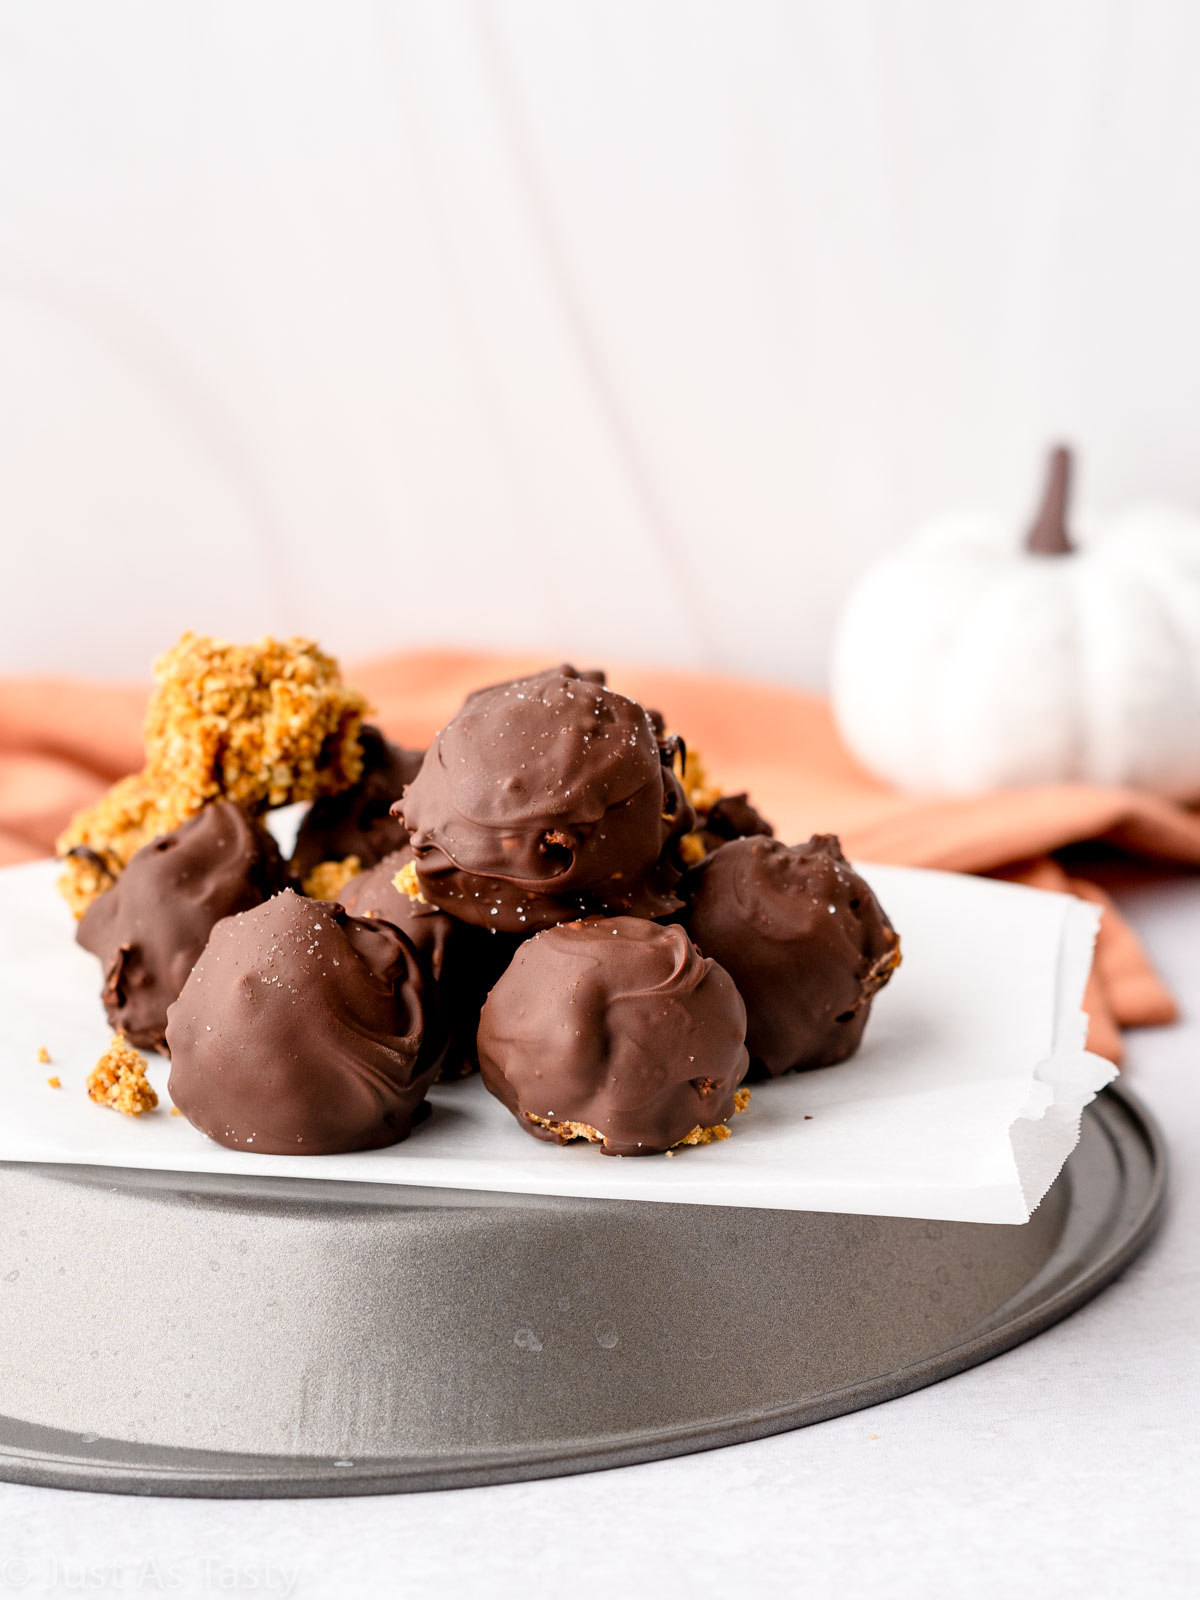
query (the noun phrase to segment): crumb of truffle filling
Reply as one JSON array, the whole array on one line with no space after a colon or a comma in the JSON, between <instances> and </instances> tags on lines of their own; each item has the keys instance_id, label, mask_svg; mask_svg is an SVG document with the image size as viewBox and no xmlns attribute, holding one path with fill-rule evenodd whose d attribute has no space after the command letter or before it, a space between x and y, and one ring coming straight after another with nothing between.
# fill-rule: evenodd
<instances>
[{"instance_id":1,"label":"crumb of truffle filling","mask_svg":"<svg viewBox=\"0 0 1200 1600\"><path fill-rule=\"evenodd\" d=\"M525 1111L526 1118L531 1122L546 1129L557 1137L565 1141L584 1139L591 1143L606 1143L605 1136L593 1126L578 1121L559 1121ZM726 1123L705 1127L697 1125L668 1149L665 1154L670 1155L676 1149L686 1146L697 1146L729 1138L731 1131ZM743 1112L749 1107L751 1091L741 1087L734 1095L734 1113Z\"/></svg>"},{"instance_id":2,"label":"crumb of truffle filling","mask_svg":"<svg viewBox=\"0 0 1200 1600\"><path fill-rule=\"evenodd\" d=\"M429 904L421 892L415 861L410 861L396 873L393 879L393 884L398 891L423 904Z\"/></svg>"},{"instance_id":3,"label":"crumb of truffle filling","mask_svg":"<svg viewBox=\"0 0 1200 1600\"><path fill-rule=\"evenodd\" d=\"M251 812L339 792L358 780L363 766L359 730L366 705L363 695L342 684L337 663L306 639L265 639L247 646L185 632L178 644L155 663L156 686L150 698L145 727L146 762L143 770L120 780L95 803L77 814L57 842L57 854L66 858L59 886L77 919L114 881L138 849L192 817L211 799L227 798Z\"/></svg>"},{"instance_id":4,"label":"crumb of truffle filling","mask_svg":"<svg viewBox=\"0 0 1200 1600\"><path fill-rule=\"evenodd\" d=\"M62 1087L60 1076L55 1075L47 1078L47 1085L54 1089L58 1089Z\"/></svg>"},{"instance_id":5,"label":"crumb of truffle filling","mask_svg":"<svg viewBox=\"0 0 1200 1600\"><path fill-rule=\"evenodd\" d=\"M679 856L686 866L696 865L706 857L707 850L700 832L693 831L680 837L678 846Z\"/></svg>"},{"instance_id":6,"label":"crumb of truffle filling","mask_svg":"<svg viewBox=\"0 0 1200 1600\"><path fill-rule=\"evenodd\" d=\"M170 1109L170 1115L178 1117L183 1115L178 1106L172 1105Z\"/></svg>"},{"instance_id":7,"label":"crumb of truffle filling","mask_svg":"<svg viewBox=\"0 0 1200 1600\"><path fill-rule=\"evenodd\" d=\"M709 780L703 760L699 754L685 746L685 752L678 775L686 798L701 821L720 797L720 789ZM684 867L696 866L708 853L701 830L697 828L679 838L675 847L680 861Z\"/></svg>"},{"instance_id":8,"label":"crumb of truffle filling","mask_svg":"<svg viewBox=\"0 0 1200 1600\"><path fill-rule=\"evenodd\" d=\"M708 1127L697 1126L682 1139L676 1142L672 1149L684 1146L695 1146L725 1139L731 1136L731 1130L727 1124L723 1123ZM740 1088L734 1094L734 1114L743 1112L748 1109L751 1093L750 1089Z\"/></svg>"},{"instance_id":9,"label":"crumb of truffle filling","mask_svg":"<svg viewBox=\"0 0 1200 1600\"><path fill-rule=\"evenodd\" d=\"M720 1124L708 1127L696 1126L686 1135L675 1143L672 1149L688 1146L697 1146L729 1138L732 1132L727 1124Z\"/></svg>"},{"instance_id":10,"label":"crumb of truffle filling","mask_svg":"<svg viewBox=\"0 0 1200 1600\"><path fill-rule=\"evenodd\" d=\"M358 856L352 855L340 860L328 860L318 863L304 879L302 886L304 894L309 897L324 900L335 901L343 886L361 872L361 861Z\"/></svg>"},{"instance_id":11,"label":"crumb of truffle filling","mask_svg":"<svg viewBox=\"0 0 1200 1600\"><path fill-rule=\"evenodd\" d=\"M686 797L694 810L700 813L708 811L720 797L721 791L709 778L702 758L699 753L689 748L686 752L681 779Z\"/></svg>"},{"instance_id":12,"label":"crumb of truffle filling","mask_svg":"<svg viewBox=\"0 0 1200 1600\"><path fill-rule=\"evenodd\" d=\"M897 938L891 949L886 951L871 968L863 981L864 994L868 996L872 995L885 985L891 975L902 963L901 941Z\"/></svg>"},{"instance_id":13,"label":"crumb of truffle filling","mask_svg":"<svg viewBox=\"0 0 1200 1600\"><path fill-rule=\"evenodd\" d=\"M129 1116L138 1116L158 1105L158 1096L146 1078L144 1059L121 1034L116 1034L88 1077L87 1086L89 1098Z\"/></svg>"},{"instance_id":14,"label":"crumb of truffle filling","mask_svg":"<svg viewBox=\"0 0 1200 1600\"><path fill-rule=\"evenodd\" d=\"M604 1135L594 1127L585 1123L573 1121L557 1121L529 1112L525 1112L527 1119L536 1124L545 1128L558 1137L566 1140L573 1139L584 1139L592 1143L605 1143Z\"/></svg>"},{"instance_id":15,"label":"crumb of truffle filling","mask_svg":"<svg viewBox=\"0 0 1200 1600\"><path fill-rule=\"evenodd\" d=\"M49 1064L51 1060L50 1053L45 1045L40 1045L37 1051L37 1061L42 1064Z\"/></svg>"}]
</instances>

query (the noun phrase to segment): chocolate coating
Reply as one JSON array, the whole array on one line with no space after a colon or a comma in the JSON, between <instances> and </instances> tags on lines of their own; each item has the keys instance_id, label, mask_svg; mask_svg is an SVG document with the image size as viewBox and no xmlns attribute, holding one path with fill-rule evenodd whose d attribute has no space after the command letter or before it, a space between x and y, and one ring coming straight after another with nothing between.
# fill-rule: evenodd
<instances>
[{"instance_id":1,"label":"chocolate coating","mask_svg":"<svg viewBox=\"0 0 1200 1600\"><path fill-rule=\"evenodd\" d=\"M562 1144L571 1136L543 1124L581 1124L604 1136L603 1152L616 1155L652 1154L672 1147L695 1129L723 1125L734 1112L734 1094L747 1070L744 1006L728 973L701 955L682 929L630 917L596 918L556 926L523 943L484 1005L477 1038L483 1081L533 1136Z\"/></svg>"},{"instance_id":2,"label":"chocolate coating","mask_svg":"<svg viewBox=\"0 0 1200 1600\"><path fill-rule=\"evenodd\" d=\"M432 905L424 904L395 887L394 876L412 860L411 850L405 846L345 885L338 899L353 917L382 919L403 931L415 950L429 992L436 1000L450 1037L442 1073L443 1080L464 1076L476 1067L476 1034L480 1012L488 993L506 967L519 943L516 937L464 923Z\"/></svg>"},{"instance_id":3,"label":"chocolate coating","mask_svg":"<svg viewBox=\"0 0 1200 1600\"><path fill-rule=\"evenodd\" d=\"M281 887L283 870L276 844L266 830L230 801L214 801L176 829L150 842L134 854L120 878L91 904L77 927L76 940L100 959L104 972L102 999L110 1025L142 1049L164 1049L168 1006L177 998L218 921L258 905Z\"/></svg>"},{"instance_id":4,"label":"chocolate coating","mask_svg":"<svg viewBox=\"0 0 1200 1600\"><path fill-rule=\"evenodd\" d=\"M697 813L697 828L707 851L711 854L723 844L738 838L759 836L774 837L774 828L749 801L747 793L720 796L705 813Z\"/></svg>"},{"instance_id":5,"label":"chocolate coating","mask_svg":"<svg viewBox=\"0 0 1200 1600\"><path fill-rule=\"evenodd\" d=\"M403 935L387 922L353 919L338 906L285 891L255 909L220 922L169 1014L167 1035L172 1061L169 1089L174 1103L199 1130L226 1147L275 1154L318 1155L384 1147L404 1139L440 1063L440 1042L426 1036L423 982L415 954Z\"/></svg>"},{"instance_id":6,"label":"chocolate coating","mask_svg":"<svg viewBox=\"0 0 1200 1600\"><path fill-rule=\"evenodd\" d=\"M756 1074L770 1075L840 1063L859 1047L873 998L899 962L899 940L869 886L846 862L837 839L827 834L792 848L765 836L740 839L723 845L688 873L679 887L688 904L681 920L699 947L728 970L742 994L747 1009L747 1044Z\"/></svg>"},{"instance_id":7,"label":"chocolate coating","mask_svg":"<svg viewBox=\"0 0 1200 1600\"><path fill-rule=\"evenodd\" d=\"M648 917L670 914L680 903L671 891L680 874L663 847L691 825L692 814L677 778L665 768L672 752L659 746L647 713L639 704L589 680L549 673L476 693L436 738L397 809L412 832L411 845L425 899L463 920L513 933L527 933L592 912L630 913Z\"/></svg>"},{"instance_id":8,"label":"chocolate coating","mask_svg":"<svg viewBox=\"0 0 1200 1600\"><path fill-rule=\"evenodd\" d=\"M291 875L301 883L318 863L357 856L363 870L374 865L386 855L407 843L408 833L402 821L389 810L420 768L424 752L408 750L387 740L376 726L364 724L359 732L363 751L363 775L357 783L342 792L316 799L300 824L290 867Z\"/></svg>"},{"instance_id":9,"label":"chocolate coating","mask_svg":"<svg viewBox=\"0 0 1200 1600\"><path fill-rule=\"evenodd\" d=\"M466 703L495 690L510 688L516 685L562 677L573 680L589 682L603 687L607 682L606 670L598 668L579 670L570 663L564 662L527 675L483 686L470 692L466 697Z\"/></svg>"}]
</instances>

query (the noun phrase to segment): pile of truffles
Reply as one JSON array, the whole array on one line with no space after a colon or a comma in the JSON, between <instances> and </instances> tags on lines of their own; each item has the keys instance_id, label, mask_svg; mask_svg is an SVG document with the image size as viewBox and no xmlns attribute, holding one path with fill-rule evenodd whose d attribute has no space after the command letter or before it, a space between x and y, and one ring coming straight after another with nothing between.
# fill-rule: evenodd
<instances>
[{"instance_id":1,"label":"pile of truffles","mask_svg":"<svg viewBox=\"0 0 1200 1600\"><path fill-rule=\"evenodd\" d=\"M859 1047L874 996L899 963L899 941L876 899L830 835L788 848L743 794L722 795L658 713L609 688L604 673L563 666L475 691L423 753L396 746L363 720L367 705L310 640L269 641L244 648L190 635L158 663L146 734L146 765L75 820L62 839L63 891L79 919L78 941L102 962L102 1001L113 1029L133 1045L169 1053L174 1106L207 1136L231 1148L289 1155L373 1149L403 1140L428 1112L427 1089L480 1072L484 1084L531 1136L560 1144L583 1140L612 1155L648 1155L722 1140L750 1098L743 1082L842 1062ZM266 811L299 799L312 802L285 863L261 820Z\"/></svg>"}]
</instances>

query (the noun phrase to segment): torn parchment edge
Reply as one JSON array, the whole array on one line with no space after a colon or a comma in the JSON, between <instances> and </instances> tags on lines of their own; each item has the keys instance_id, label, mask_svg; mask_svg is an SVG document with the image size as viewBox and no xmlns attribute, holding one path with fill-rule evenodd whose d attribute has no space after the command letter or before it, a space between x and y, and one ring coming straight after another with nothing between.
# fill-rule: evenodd
<instances>
[{"instance_id":1,"label":"torn parchment edge","mask_svg":"<svg viewBox=\"0 0 1200 1600\"><path fill-rule=\"evenodd\" d=\"M1085 1050L1089 1018L1081 1005L1092 965L1101 915L1099 906L1072 897L1066 906L1056 979L1055 1031L1051 1055L1035 1068L1027 1099L1009 1129L1009 1139L1028 1219L1035 1211L1079 1141L1083 1111L1101 1089L1117 1077L1116 1064Z\"/></svg>"}]
</instances>

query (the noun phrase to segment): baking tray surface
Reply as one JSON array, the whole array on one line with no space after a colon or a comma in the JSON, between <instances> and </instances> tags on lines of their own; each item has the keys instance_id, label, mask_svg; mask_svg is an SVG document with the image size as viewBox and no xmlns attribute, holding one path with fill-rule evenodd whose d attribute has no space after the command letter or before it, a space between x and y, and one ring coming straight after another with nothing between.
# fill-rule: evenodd
<instances>
[{"instance_id":1,"label":"baking tray surface","mask_svg":"<svg viewBox=\"0 0 1200 1600\"><path fill-rule=\"evenodd\" d=\"M1039 1333L1101 1291L1148 1242L1162 1213L1166 1161L1154 1121L1125 1088L1109 1088L1086 1110L1080 1144L1032 1220L1023 1226L449 1191L250 1177L0 1163L0 1478L37 1484L142 1494L249 1497L363 1494L479 1485L625 1465L754 1439L894 1398L980 1363Z\"/></svg>"}]
</instances>

